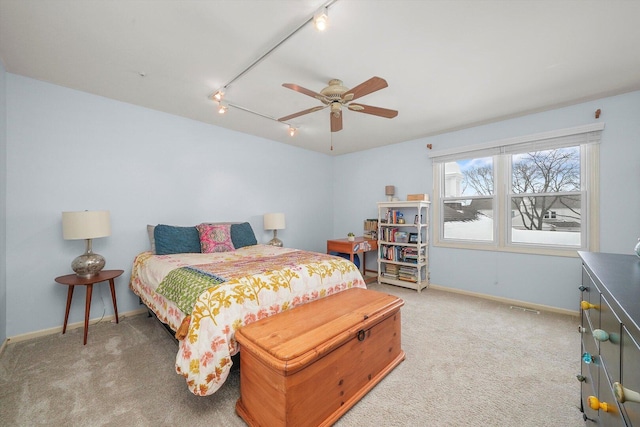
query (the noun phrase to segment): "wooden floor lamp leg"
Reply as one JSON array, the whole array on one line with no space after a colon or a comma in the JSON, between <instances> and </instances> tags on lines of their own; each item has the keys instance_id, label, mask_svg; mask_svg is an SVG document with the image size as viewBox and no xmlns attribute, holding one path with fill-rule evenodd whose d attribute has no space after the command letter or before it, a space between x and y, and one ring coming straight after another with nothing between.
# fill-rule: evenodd
<instances>
[{"instance_id":1,"label":"wooden floor lamp leg","mask_svg":"<svg viewBox=\"0 0 640 427\"><path fill-rule=\"evenodd\" d=\"M114 311L115 313L116 323L119 323L119 319L117 307L116 296L114 284L114 279L110 279L109 281L112 299Z\"/></svg>"},{"instance_id":2,"label":"wooden floor lamp leg","mask_svg":"<svg viewBox=\"0 0 640 427\"><path fill-rule=\"evenodd\" d=\"M68 292L67 299L66 308L62 333L65 334L69 316L70 308L71 303L74 289L74 285L69 285L68 288Z\"/></svg>"},{"instance_id":3,"label":"wooden floor lamp leg","mask_svg":"<svg viewBox=\"0 0 640 427\"><path fill-rule=\"evenodd\" d=\"M84 334L84 345L86 345L87 341L88 328L89 324L90 307L91 303L92 289L93 285L88 283L87 287L86 298L85 311Z\"/></svg>"}]
</instances>

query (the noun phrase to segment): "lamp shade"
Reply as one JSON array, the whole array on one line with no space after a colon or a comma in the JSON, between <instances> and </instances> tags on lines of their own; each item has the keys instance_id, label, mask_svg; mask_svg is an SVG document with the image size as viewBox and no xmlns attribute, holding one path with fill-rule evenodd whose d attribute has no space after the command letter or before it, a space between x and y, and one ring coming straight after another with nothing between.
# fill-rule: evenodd
<instances>
[{"instance_id":1,"label":"lamp shade","mask_svg":"<svg viewBox=\"0 0 640 427\"><path fill-rule=\"evenodd\" d=\"M395 186L391 185L387 185L386 187L385 185L385 195L390 196L396 195L395 194Z\"/></svg>"},{"instance_id":2,"label":"lamp shade","mask_svg":"<svg viewBox=\"0 0 640 427\"><path fill-rule=\"evenodd\" d=\"M65 240L84 239L91 239L109 236L111 232L109 211L79 211L75 212L62 212L63 237Z\"/></svg>"},{"instance_id":3,"label":"lamp shade","mask_svg":"<svg viewBox=\"0 0 640 427\"><path fill-rule=\"evenodd\" d=\"M276 230L285 229L285 217L284 213L269 213L264 215L264 230Z\"/></svg>"}]
</instances>

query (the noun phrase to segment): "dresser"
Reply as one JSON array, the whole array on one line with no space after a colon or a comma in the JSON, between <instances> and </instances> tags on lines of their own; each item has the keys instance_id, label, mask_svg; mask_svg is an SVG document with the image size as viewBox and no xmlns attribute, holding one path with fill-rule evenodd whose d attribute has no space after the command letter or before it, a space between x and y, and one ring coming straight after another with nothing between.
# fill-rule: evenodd
<instances>
[{"instance_id":1,"label":"dresser","mask_svg":"<svg viewBox=\"0 0 640 427\"><path fill-rule=\"evenodd\" d=\"M640 427L640 258L633 255L625 255L587 252L578 252L582 262L582 275L580 311L581 315L581 372L578 378L581 382L581 406L586 425Z\"/></svg>"}]
</instances>

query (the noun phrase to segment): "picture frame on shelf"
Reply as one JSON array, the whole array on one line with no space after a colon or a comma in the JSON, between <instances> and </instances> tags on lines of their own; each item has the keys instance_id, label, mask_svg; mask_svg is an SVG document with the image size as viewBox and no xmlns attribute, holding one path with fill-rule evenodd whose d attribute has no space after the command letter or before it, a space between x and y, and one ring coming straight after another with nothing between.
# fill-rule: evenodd
<instances>
[{"instance_id":1,"label":"picture frame on shelf","mask_svg":"<svg viewBox=\"0 0 640 427\"><path fill-rule=\"evenodd\" d=\"M416 233L409 233L408 243L414 243L414 244L418 243L418 234Z\"/></svg>"}]
</instances>

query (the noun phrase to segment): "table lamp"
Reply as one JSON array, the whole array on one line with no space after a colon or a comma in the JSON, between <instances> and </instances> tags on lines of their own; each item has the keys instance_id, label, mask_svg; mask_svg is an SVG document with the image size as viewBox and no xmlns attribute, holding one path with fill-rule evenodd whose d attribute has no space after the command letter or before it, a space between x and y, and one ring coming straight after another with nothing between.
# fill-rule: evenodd
<instances>
[{"instance_id":1,"label":"table lamp","mask_svg":"<svg viewBox=\"0 0 640 427\"><path fill-rule=\"evenodd\" d=\"M386 187L385 185L385 195L387 196L387 200L390 201L392 201L392 199L395 194L395 186L391 185L387 185Z\"/></svg>"},{"instance_id":2,"label":"table lamp","mask_svg":"<svg viewBox=\"0 0 640 427\"><path fill-rule=\"evenodd\" d=\"M283 246L283 242L277 238L277 230L285 229L285 217L284 213L269 213L264 215L264 230L273 230L274 234L272 239L267 244L269 245L281 247Z\"/></svg>"},{"instance_id":3,"label":"table lamp","mask_svg":"<svg viewBox=\"0 0 640 427\"><path fill-rule=\"evenodd\" d=\"M93 253L92 248L92 239L109 236L111 232L109 211L80 211L76 212L62 212L63 238L69 240L86 239L86 249L85 253L75 258L71 265L74 272L79 276L85 278L89 278L98 274L105 265L105 260L103 256Z\"/></svg>"}]
</instances>

